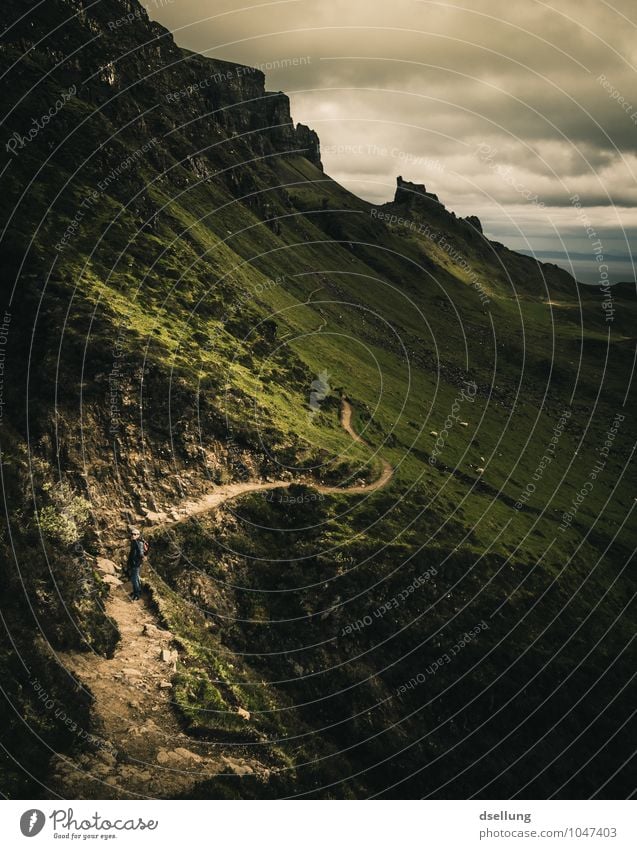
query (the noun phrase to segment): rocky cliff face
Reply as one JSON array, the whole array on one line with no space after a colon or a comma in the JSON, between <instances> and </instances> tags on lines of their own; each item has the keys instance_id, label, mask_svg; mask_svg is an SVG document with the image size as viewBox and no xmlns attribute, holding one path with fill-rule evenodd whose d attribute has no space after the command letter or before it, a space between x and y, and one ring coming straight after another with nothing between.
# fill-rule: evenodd
<instances>
[{"instance_id":1,"label":"rocky cliff face","mask_svg":"<svg viewBox=\"0 0 637 849\"><path fill-rule=\"evenodd\" d=\"M197 93L203 98L203 113L209 112L212 119L234 135L251 135L253 144L258 144L264 155L288 151L303 155L321 169L319 140L316 133L302 124L294 125L291 114L289 97L285 93L267 91L265 73L249 66L202 57L187 51L182 51L189 70L195 77L194 82L189 83L186 89L173 95L173 102Z\"/></svg>"},{"instance_id":2,"label":"rocky cliff face","mask_svg":"<svg viewBox=\"0 0 637 849\"><path fill-rule=\"evenodd\" d=\"M321 168L318 138L314 132L300 124L295 128L290 112L289 98L283 92L267 92L265 74L256 68L204 57L178 47L169 31L149 18L145 9L135 0L105 0L97 4L78 0L51 0L37 21L28 20L10 27L1 38L5 54L29 55L28 63L44 72L54 70L57 80L74 89L77 97L99 106L105 114L128 112L133 119L132 104L136 101L146 103L153 115L138 117L140 127L152 128L169 122L186 135L208 141L220 132L249 138L251 145L265 156L277 153L307 151L307 158ZM17 106L9 129L21 134L29 130L29 117ZM10 2L6 12L9 18L19 18L20 3ZM87 45L83 50L69 50L73 57L65 59L65 45ZM59 130L69 126L62 119L57 122ZM52 44L56 31L63 33Z\"/></svg>"}]
</instances>

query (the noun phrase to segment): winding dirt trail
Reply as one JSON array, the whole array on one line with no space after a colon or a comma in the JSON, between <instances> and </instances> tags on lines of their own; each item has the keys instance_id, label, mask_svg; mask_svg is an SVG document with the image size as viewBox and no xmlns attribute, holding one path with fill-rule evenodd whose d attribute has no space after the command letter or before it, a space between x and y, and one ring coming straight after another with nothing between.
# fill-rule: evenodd
<instances>
[{"instance_id":1,"label":"winding dirt trail","mask_svg":"<svg viewBox=\"0 0 637 849\"><path fill-rule=\"evenodd\" d=\"M393 469L387 460L381 457L382 469L380 476L373 482L367 486L363 487L349 487L345 489L334 487L317 487L321 492L338 492L357 493L373 491L377 490L385 486L389 482L393 475ZM342 403L341 414L341 425L355 442L364 444L369 447L368 443L353 429L352 422L353 409L350 403L344 399Z\"/></svg>"},{"instance_id":2,"label":"winding dirt trail","mask_svg":"<svg viewBox=\"0 0 637 849\"><path fill-rule=\"evenodd\" d=\"M279 481L259 483L253 482L238 483L219 486L215 490L196 500L182 502L179 506L180 517L171 520L167 518L158 524L159 529L187 520L196 515L211 511L227 501L248 493L259 491L265 491L288 487L296 482L292 480L283 480ZM393 476L393 468L384 458L380 458L382 463L382 472L376 480L366 485L342 487L317 484L309 481L302 481L323 494L361 494L375 491L385 486ZM367 442L354 430L352 424L353 408L347 400L342 399L340 419L342 426L355 442L369 446Z\"/></svg>"},{"instance_id":3,"label":"winding dirt trail","mask_svg":"<svg viewBox=\"0 0 637 849\"><path fill-rule=\"evenodd\" d=\"M74 760L64 756L54 756L50 791L66 799L105 799L172 798L188 793L197 782L223 774L239 780L249 774L267 782L269 771L253 754L254 748L196 740L182 731L173 708L172 677L179 659L179 651L171 632L161 628L146 596L135 604L129 599L128 588L119 578L118 564L106 558L98 558L97 567L110 590L105 606L106 613L115 620L122 636L111 659L92 653L68 652L57 657L81 686L93 694L93 749ZM278 481L269 483L241 483L222 486L200 499L180 504L180 517L158 524L159 529L212 510L229 500L250 492L288 487L294 481ZM382 474L370 485L346 487L314 486L319 492L360 494L374 491L386 485L394 473L390 464L382 459ZM356 442L367 444L352 428L352 405L342 400L341 425Z\"/></svg>"}]
</instances>

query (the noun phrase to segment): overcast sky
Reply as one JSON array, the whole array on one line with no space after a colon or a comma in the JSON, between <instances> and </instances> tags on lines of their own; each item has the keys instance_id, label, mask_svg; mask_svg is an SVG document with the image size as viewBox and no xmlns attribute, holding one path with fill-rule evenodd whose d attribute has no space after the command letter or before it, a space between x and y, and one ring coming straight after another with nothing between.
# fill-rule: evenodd
<instances>
[{"instance_id":1,"label":"overcast sky","mask_svg":"<svg viewBox=\"0 0 637 849\"><path fill-rule=\"evenodd\" d=\"M585 212L609 256L628 257L637 234L637 4L632 0L450 0L283 0L252 5L233 0L145 0L150 15L172 31L179 45L213 56L264 68L268 90L284 90L291 98L293 119L311 125L320 134L325 171L357 194L380 203L393 197L396 176L423 183L459 215L479 214L488 234L517 249L574 253L575 270L594 270L592 248L582 217ZM613 263L614 279L635 279L633 269ZM585 211L577 211L568 198L578 193ZM280 63L296 57L304 61L296 65Z\"/></svg>"}]
</instances>

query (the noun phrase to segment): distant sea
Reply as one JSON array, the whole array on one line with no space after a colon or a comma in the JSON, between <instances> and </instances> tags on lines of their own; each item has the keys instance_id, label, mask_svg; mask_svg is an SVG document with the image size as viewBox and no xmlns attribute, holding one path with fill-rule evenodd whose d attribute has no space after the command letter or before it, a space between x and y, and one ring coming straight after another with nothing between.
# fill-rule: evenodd
<instances>
[{"instance_id":1,"label":"distant sea","mask_svg":"<svg viewBox=\"0 0 637 849\"><path fill-rule=\"evenodd\" d=\"M573 275L580 282L591 285L600 285L600 276L598 263L591 259L590 255L578 253L563 253L548 251L531 251L519 250L518 252L534 258L542 262L553 263L563 268ZM633 265L629 256L606 256L604 262L608 267L608 279L610 283L634 281L637 271L637 257L633 258Z\"/></svg>"}]
</instances>

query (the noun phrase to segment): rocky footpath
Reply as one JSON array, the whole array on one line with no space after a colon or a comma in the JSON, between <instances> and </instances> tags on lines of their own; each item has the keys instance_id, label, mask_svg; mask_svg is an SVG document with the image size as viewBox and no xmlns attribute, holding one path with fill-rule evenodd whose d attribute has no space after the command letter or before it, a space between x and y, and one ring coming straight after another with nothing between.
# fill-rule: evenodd
<instances>
[{"instance_id":1,"label":"rocky footpath","mask_svg":"<svg viewBox=\"0 0 637 849\"><path fill-rule=\"evenodd\" d=\"M186 794L200 781L221 776L255 776L266 780L269 772L262 764L244 754L238 746L231 756L227 751L229 745L193 740L181 730L173 708L171 679L180 655L171 632L162 628L147 597L134 604L128 596L129 586L119 579L117 564L105 558L98 558L98 568L110 588L105 610L118 624L121 638L114 656L109 659L90 653L68 653L59 657L69 672L85 686L94 700L92 749L81 754L75 760L59 755L53 759L51 785L62 798L92 799L101 798L117 799L174 797Z\"/></svg>"}]
</instances>

